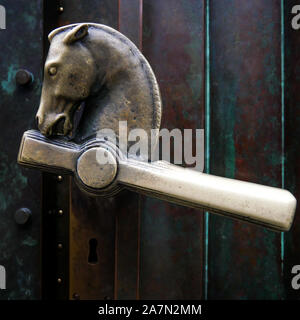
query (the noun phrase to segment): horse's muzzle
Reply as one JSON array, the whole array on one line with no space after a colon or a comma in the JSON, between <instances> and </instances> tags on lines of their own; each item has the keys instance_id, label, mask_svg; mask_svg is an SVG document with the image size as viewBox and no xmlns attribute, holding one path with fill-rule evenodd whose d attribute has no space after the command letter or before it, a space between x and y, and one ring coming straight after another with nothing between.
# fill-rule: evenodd
<instances>
[{"instance_id":1,"label":"horse's muzzle","mask_svg":"<svg viewBox=\"0 0 300 320\"><path fill-rule=\"evenodd\" d=\"M57 116L54 120L46 119L41 118L39 115L36 116L37 126L40 131L44 136L48 137L54 135L67 135L71 129L70 126L66 126L66 115L62 114Z\"/></svg>"}]
</instances>

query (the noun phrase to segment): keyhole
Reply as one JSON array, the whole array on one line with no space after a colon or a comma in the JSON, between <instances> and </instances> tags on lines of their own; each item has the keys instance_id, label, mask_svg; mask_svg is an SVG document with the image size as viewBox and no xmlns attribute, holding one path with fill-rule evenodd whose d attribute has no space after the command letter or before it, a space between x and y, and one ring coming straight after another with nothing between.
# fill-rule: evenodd
<instances>
[{"instance_id":1,"label":"keyhole","mask_svg":"<svg viewBox=\"0 0 300 320\"><path fill-rule=\"evenodd\" d=\"M98 244L97 240L93 238L89 240L89 250L88 263L92 264L96 264L98 262L97 249L97 244Z\"/></svg>"}]
</instances>

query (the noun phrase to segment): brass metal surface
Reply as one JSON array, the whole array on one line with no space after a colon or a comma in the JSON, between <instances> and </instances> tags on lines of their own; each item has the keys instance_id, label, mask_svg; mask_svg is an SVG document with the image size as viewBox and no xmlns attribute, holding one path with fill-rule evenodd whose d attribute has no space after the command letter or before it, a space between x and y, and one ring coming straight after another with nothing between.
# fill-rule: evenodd
<instances>
[{"instance_id":1,"label":"brass metal surface","mask_svg":"<svg viewBox=\"0 0 300 320\"><path fill-rule=\"evenodd\" d=\"M296 200L290 192L282 189L200 173L194 170L176 166L164 161L157 161L148 163L129 158L125 158L118 152L113 153L109 142L94 139L82 145L70 144L66 143L62 144L57 140L52 140L45 138L38 132L29 131L29 133L25 132L19 155L19 162L26 165L39 167L45 170L64 170L74 174L80 187L85 191L98 195L114 195L124 186L132 190L175 203L195 208L204 208L222 215L261 225L279 231L288 231L292 224L296 207ZM97 156L97 150L102 154L105 152L109 155L110 163L104 164L99 163ZM117 153L121 155L117 160ZM98 147L90 147L98 144Z\"/></svg>"},{"instance_id":2,"label":"brass metal surface","mask_svg":"<svg viewBox=\"0 0 300 320\"><path fill-rule=\"evenodd\" d=\"M100 129L109 128L118 134L119 126L119 121L127 121L128 131L135 128L143 128L151 137L150 130L160 127L161 113L161 101L158 84L149 63L132 42L119 32L107 26L90 23L85 23L65 26L55 30L48 36L51 43L45 66L43 88L40 104L37 114L38 129L46 136L58 135L69 136L74 134L74 116L79 108L84 109L74 140L79 142L95 135Z\"/></svg>"}]
</instances>

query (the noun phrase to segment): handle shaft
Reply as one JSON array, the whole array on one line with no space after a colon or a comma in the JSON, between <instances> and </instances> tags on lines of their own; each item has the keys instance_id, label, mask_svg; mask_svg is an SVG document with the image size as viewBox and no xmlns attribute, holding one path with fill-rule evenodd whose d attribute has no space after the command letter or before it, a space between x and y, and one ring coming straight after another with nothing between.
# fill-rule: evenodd
<instances>
[{"instance_id":1,"label":"handle shaft","mask_svg":"<svg viewBox=\"0 0 300 320\"><path fill-rule=\"evenodd\" d=\"M163 161L158 161L151 163L140 162L133 159L129 159L120 162L118 178L118 182L136 191L168 201L176 203L190 207L201 208L223 215L258 224L279 231L288 231L292 224L296 206L296 199L289 191L277 188L265 186L253 183L220 177L198 172L194 170L176 166Z\"/></svg>"}]
</instances>

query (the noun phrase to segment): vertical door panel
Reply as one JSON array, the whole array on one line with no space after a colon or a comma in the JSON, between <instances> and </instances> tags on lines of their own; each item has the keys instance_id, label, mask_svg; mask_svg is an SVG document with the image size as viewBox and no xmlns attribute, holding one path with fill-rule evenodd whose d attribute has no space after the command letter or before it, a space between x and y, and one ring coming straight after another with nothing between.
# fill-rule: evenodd
<instances>
[{"instance_id":1,"label":"vertical door panel","mask_svg":"<svg viewBox=\"0 0 300 320\"><path fill-rule=\"evenodd\" d=\"M281 13L280 1L240 0L222 1L210 0L210 9L211 95L210 115L211 123L211 144L210 165L212 174L254 182L272 186L282 187L282 168L281 77ZM216 216L210 214L209 235L209 260L208 299L280 299L284 296L281 263L281 235L264 229Z\"/></svg>"},{"instance_id":2,"label":"vertical door panel","mask_svg":"<svg viewBox=\"0 0 300 320\"><path fill-rule=\"evenodd\" d=\"M69 278L70 282L69 293L69 299L110 299L114 297L115 257L115 214L118 209L118 197L106 199L92 197L88 196L80 191L71 178L70 193L70 246L69 269L70 273ZM102 23L117 29L118 25L118 1L96 1L92 0L86 1L78 1L66 0L62 2L64 11L58 16L57 27L73 23L84 22L89 22ZM90 259L91 250L96 255L97 259Z\"/></svg>"},{"instance_id":3,"label":"vertical door panel","mask_svg":"<svg viewBox=\"0 0 300 320\"><path fill-rule=\"evenodd\" d=\"M299 77L300 67L300 31L292 29L291 20L295 15L291 14L293 6L299 4L295 1L290 0L285 2L285 65L285 127L286 125L285 136L285 187L291 191L299 201L300 197L300 108L300 81ZM292 268L296 265L300 265L300 209L299 204L296 213L294 223L289 233L285 234L284 267L285 284L287 291L287 298L292 299L300 299L299 290L292 289L291 280L296 274L292 274Z\"/></svg>"},{"instance_id":4,"label":"vertical door panel","mask_svg":"<svg viewBox=\"0 0 300 320\"><path fill-rule=\"evenodd\" d=\"M6 268L6 290L0 290L0 299L36 299L40 297L40 201L41 197L40 190L41 184L39 172L22 168L16 163L19 146L23 132L35 126L34 118L39 102L41 84L43 20L43 1L37 0L21 0L17 2L4 0L0 2L6 9L6 30L0 30L1 53L0 64L0 101L1 111L0 124L1 128L0 149L0 159L1 163L0 174L0 264ZM34 81L31 85L22 87L16 84L15 76L18 70L24 68L34 74ZM30 209L32 213L31 219L24 225L18 225L14 220L15 211L23 207Z\"/></svg>"},{"instance_id":5,"label":"vertical door panel","mask_svg":"<svg viewBox=\"0 0 300 320\"><path fill-rule=\"evenodd\" d=\"M190 129L203 128L204 116L204 1L195 0L189 1L173 1L169 0L161 1L144 0L143 53L149 61L157 77L161 92L163 104L162 123L161 127L171 130L175 128L184 129ZM141 257L140 298L145 299L198 299L202 297L203 241L203 212L174 205L145 197L141 204Z\"/></svg>"},{"instance_id":6,"label":"vertical door panel","mask_svg":"<svg viewBox=\"0 0 300 320\"><path fill-rule=\"evenodd\" d=\"M116 212L116 228L115 267L115 299L139 299L140 295L139 289L140 287L139 281L140 277L140 217L141 213L140 206L142 196L130 191L124 191L117 197L118 205L118 209ZM119 24L118 28L120 32L127 36L141 50L143 14L143 0L119 0Z\"/></svg>"}]
</instances>

